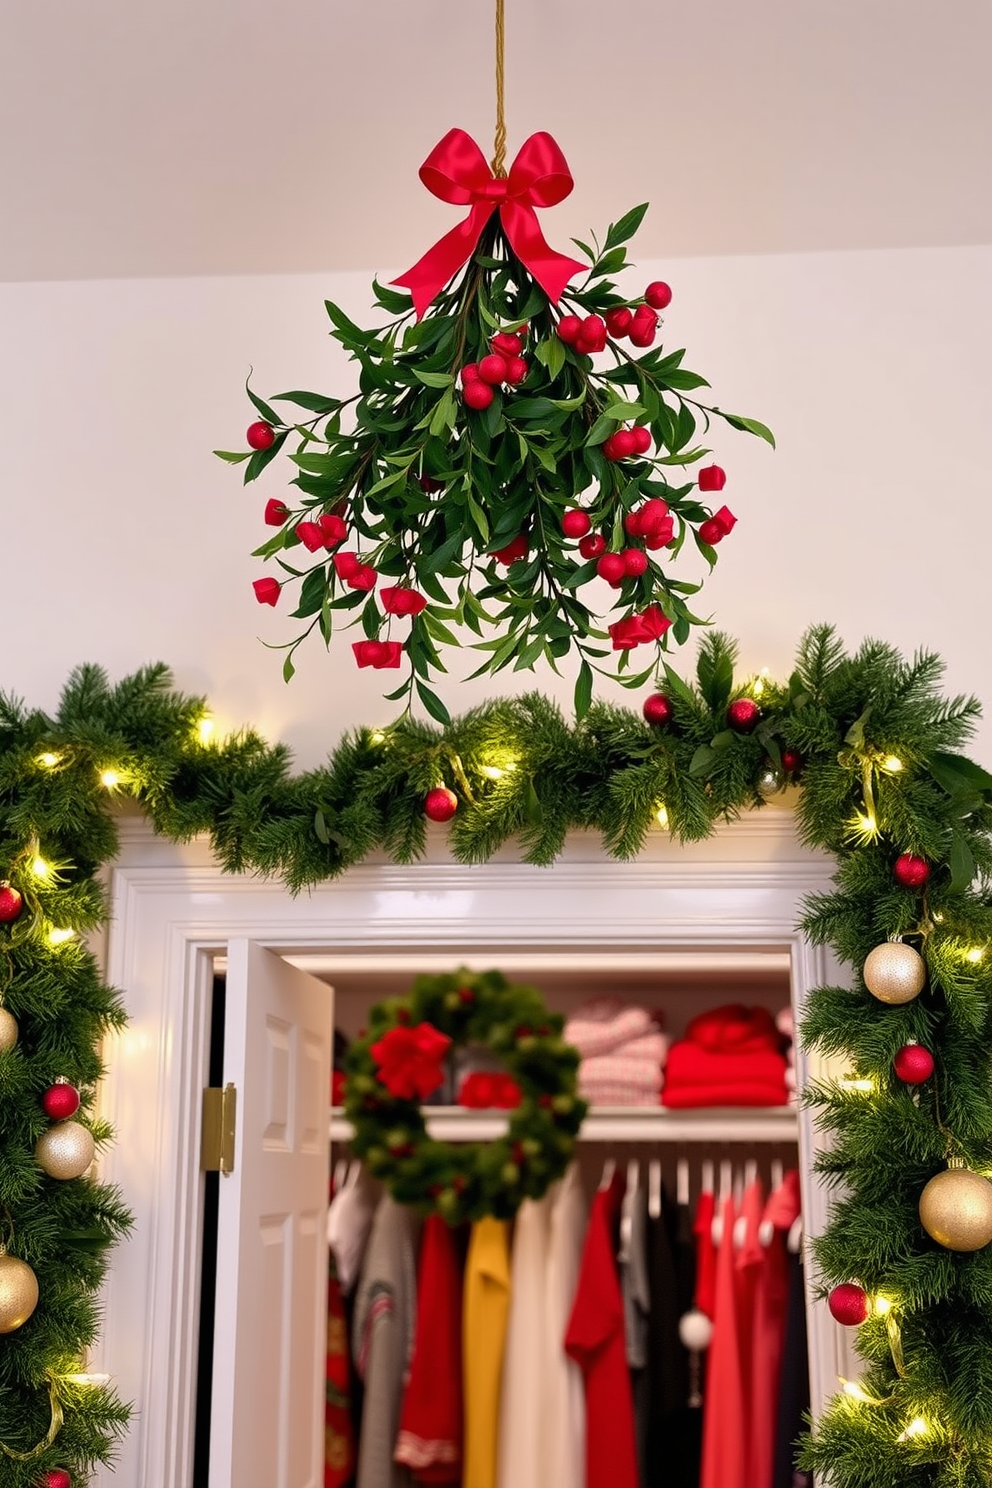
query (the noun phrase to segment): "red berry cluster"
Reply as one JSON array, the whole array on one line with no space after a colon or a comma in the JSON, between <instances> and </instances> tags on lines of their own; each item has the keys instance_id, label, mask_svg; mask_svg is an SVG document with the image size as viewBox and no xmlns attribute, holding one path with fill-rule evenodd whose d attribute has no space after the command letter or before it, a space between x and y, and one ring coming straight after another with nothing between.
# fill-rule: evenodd
<instances>
[{"instance_id":1,"label":"red berry cluster","mask_svg":"<svg viewBox=\"0 0 992 1488\"><path fill-rule=\"evenodd\" d=\"M607 342L607 324L601 316L592 314L582 319L574 315L566 315L560 318L557 325L557 333L560 339L581 354L590 355L605 350Z\"/></svg>"},{"instance_id":2,"label":"red berry cluster","mask_svg":"<svg viewBox=\"0 0 992 1488\"><path fill-rule=\"evenodd\" d=\"M698 530L700 539L711 546L718 544L724 537L728 535L736 523L736 518L727 507L723 506L709 518L700 523Z\"/></svg>"},{"instance_id":3,"label":"red berry cluster","mask_svg":"<svg viewBox=\"0 0 992 1488\"><path fill-rule=\"evenodd\" d=\"M477 363L470 363L461 368L462 394L464 403L470 408L481 411L490 406L493 400L495 387L505 385L513 387L523 382L529 370L528 364L521 354L527 327L523 325L518 332L499 332L490 339L490 352Z\"/></svg>"},{"instance_id":4,"label":"red berry cluster","mask_svg":"<svg viewBox=\"0 0 992 1488\"><path fill-rule=\"evenodd\" d=\"M378 576L375 570L369 565L362 562L358 554L351 552L335 553L332 561L337 575L349 588L359 591L370 592L376 587Z\"/></svg>"},{"instance_id":5,"label":"red berry cluster","mask_svg":"<svg viewBox=\"0 0 992 1488\"><path fill-rule=\"evenodd\" d=\"M332 513L324 513L316 521L304 520L296 525L295 532L309 552L315 552L321 549L332 551L339 546L348 536L348 527L341 517Z\"/></svg>"},{"instance_id":6,"label":"red berry cluster","mask_svg":"<svg viewBox=\"0 0 992 1488\"><path fill-rule=\"evenodd\" d=\"M620 428L605 440L602 447L604 456L609 460L615 462L628 458L632 455L647 453L651 446L651 433L647 426L636 425L631 428Z\"/></svg>"},{"instance_id":7,"label":"red berry cluster","mask_svg":"<svg viewBox=\"0 0 992 1488\"><path fill-rule=\"evenodd\" d=\"M575 506L564 513L561 526L564 537L579 538L579 551L586 560L597 559L597 575L618 589L627 578L638 578L648 570L650 559L641 547L627 547L618 552L607 552L607 541L601 533L593 533L591 520L586 510ZM629 536L641 539L645 549L656 550L666 545L673 539L674 520L670 514L668 504L660 498L650 498L624 517L625 530Z\"/></svg>"}]
</instances>

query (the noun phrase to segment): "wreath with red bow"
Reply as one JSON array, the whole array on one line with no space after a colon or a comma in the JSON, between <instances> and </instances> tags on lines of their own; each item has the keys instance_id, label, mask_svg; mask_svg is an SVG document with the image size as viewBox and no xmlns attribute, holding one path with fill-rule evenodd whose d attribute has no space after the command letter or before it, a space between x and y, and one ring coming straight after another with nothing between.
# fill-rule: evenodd
<instances>
[{"instance_id":1,"label":"wreath with red bow","mask_svg":"<svg viewBox=\"0 0 992 1488\"><path fill-rule=\"evenodd\" d=\"M433 149L419 172L429 192L469 213L391 287L372 282L383 322L365 330L328 300L331 334L358 364L358 391L346 397L293 389L265 401L247 389L259 417L248 429L245 451L217 451L254 483L289 441L293 490L267 499L263 520L278 530L255 550L279 569L254 582L257 601L274 606L293 590L302 631L285 645L284 676L293 676L295 649L314 632L327 644L342 626L358 628L352 647L357 667L408 672L387 698L420 703L435 720L449 722L447 707L427 683L443 665L438 646L468 644L480 655L475 675L558 663L578 651L575 707L580 718L589 707L596 670L637 688L656 670L669 643L683 644L699 620L689 605L701 582L675 578L669 570L688 539L711 567L737 519L726 505L711 509L727 479L721 465L705 463L713 418L775 443L765 425L700 401L707 380L683 365L684 351L660 345L661 315L673 295L659 280L632 296L615 282L646 206L636 207L609 228L603 244L576 242L586 262L557 253L544 239L536 211L559 203L573 187L565 156L546 132L530 136L506 171L491 170L475 140L454 128ZM632 653L642 645L652 654L645 670L632 666Z\"/></svg>"},{"instance_id":2,"label":"wreath with red bow","mask_svg":"<svg viewBox=\"0 0 992 1488\"><path fill-rule=\"evenodd\" d=\"M587 1106L577 1095L578 1052L562 1039L563 1016L549 1012L540 993L530 986L512 985L497 971L478 974L462 970L447 975L418 977L408 997L387 999L371 1009L369 1028L350 1047L346 1061L345 1110L354 1130L350 1148L398 1201L456 1224L490 1215L509 1219L526 1198L539 1199L568 1166ZM507 1111L506 1133L490 1141L446 1142L429 1136L421 1105L453 1079L456 1052L470 1048L498 1058L501 1069L474 1072L460 1086L467 1104L484 1098Z\"/></svg>"}]
</instances>

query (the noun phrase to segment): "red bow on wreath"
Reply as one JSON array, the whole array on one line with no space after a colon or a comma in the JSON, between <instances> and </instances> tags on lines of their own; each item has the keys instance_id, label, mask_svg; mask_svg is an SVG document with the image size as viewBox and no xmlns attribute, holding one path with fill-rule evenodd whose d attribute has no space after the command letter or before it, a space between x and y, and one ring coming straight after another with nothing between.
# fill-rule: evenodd
<instances>
[{"instance_id":1,"label":"red bow on wreath","mask_svg":"<svg viewBox=\"0 0 992 1488\"><path fill-rule=\"evenodd\" d=\"M378 1080L396 1099L424 1101L443 1082L443 1061L453 1040L425 1021L415 1027L398 1026L392 1029L372 1046L370 1052L378 1067Z\"/></svg>"},{"instance_id":2,"label":"red bow on wreath","mask_svg":"<svg viewBox=\"0 0 992 1488\"><path fill-rule=\"evenodd\" d=\"M562 151L550 134L540 131L527 138L514 160L506 178L495 178L477 143L464 130L451 129L433 149L418 172L429 192L454 205L472 205L468 216L430 248L416 264L393 283L410 289L418 320L436 296L471 256L493 211L499 209L502 227L513 251L553 301L557 302L569 279L587 265L556 252L545 242L534 209L555 206L570 193L574 184Z\"/></svg>"}]
</instances>

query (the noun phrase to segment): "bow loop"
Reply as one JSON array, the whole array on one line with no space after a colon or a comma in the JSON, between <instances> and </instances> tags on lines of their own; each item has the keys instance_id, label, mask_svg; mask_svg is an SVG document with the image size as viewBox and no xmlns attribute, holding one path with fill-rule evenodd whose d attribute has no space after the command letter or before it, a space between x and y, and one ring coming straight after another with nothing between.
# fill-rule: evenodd
<instances>
[{"instance_id":1,"label":"bow loop","mask_svg":"<svg viewBox=\"0 0 992 1488\"><path fill-rule=\"evenodd\" d=\"M561 149L547 132L536 132L523 143L505 179L494 176L477 143L464 130L452 129L438 142L420 168L420 177L429 192L448 203L472 207L467 217L441 239L404 275L393 282L410 290L418 320L443 287L470 258L493 211L499 210L502 227L515 254L555 303L570 278L585 265L551 249L543 237L534 209L556 205L572 191L573 181Z\"/></svg>"}]
</instances>

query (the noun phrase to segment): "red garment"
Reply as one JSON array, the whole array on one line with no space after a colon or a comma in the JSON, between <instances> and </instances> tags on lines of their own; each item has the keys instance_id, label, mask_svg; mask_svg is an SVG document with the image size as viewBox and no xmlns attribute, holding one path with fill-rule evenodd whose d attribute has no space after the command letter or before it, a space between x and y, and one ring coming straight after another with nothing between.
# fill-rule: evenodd
<instances>
[{"instance_id":1,"label":"red garment","mask_svg":"<svg viewBox=\"0 0 992 1488\"><path fill-rule=\"evenodd\" d=\"M616 1266L614 1241L624 1184L618 1177L608 1189L598 1191L592 1203L574 1303L565 1336L565 1350L579 1365L583 1374L586 1403L586 1488L638 1488L633 1401L626 1355L623 1303Z\"/></svg>"},{"instance_id":2,"label":"red garment","mask_svg":"<svg viewBox=\"0 0 992 1488\"><path fill-rule=\"evenodd\" d=\"M781 1050L783 1041L770 1013L759 1007L749 1008L733 1004L700 1015L689 1022L685 1038L672 1045L666 1064L662 1104L676 1109L714 1105L762 1106L787 1104L789 1092L785 1082L786 1060Z\"/></svg>"},{"instance_id":3,"label":"red garment","mask_svg":"<svg viewBox=\"0 0 992 1488\"><path fill-rule=\"evenodd\" d=\"M424 1221L417 1285L417 1312L413 1356L403 1398L394 1461L409 1466L418 1482L426 1484L449 1484L461 1482L463 1427L462 1364L462 1268L454 1231L436 1214Z\"/></svg>"},{"instance_id":4,"label":"red garment","mask_svg":"<svg viewBox=\"0 0 992 1488\"><path fill-rule=\"evenodd\" d=\"M734 1284L735 1272L733 1238L735 1215L733 1200L729 1195L722 1203L722 1233L717 1255L716 1298L713 1335L708 1354L703 1423L703 1446L700 1488L755 1488L748 1476L747 1430Z\"/></svg>"},{"instance_id":5,"label":"red garment","mask_svg":"<svg viewBox=\"0 0 992 1488\"><path fill-rule=\"evenodd\" d=\"M715 1197L712 1191L702 1191L699 1197L693 1229L696 1243L696 1275L694 1306L712 1320L715 1312L716 1251L712 1237L712 1226L715 1210Z\"/></svg>"},{"instance_id":6,"label":"red garment","mask_svg":"<svg viewBox=\"0 0 992 1488\"><path fill-rule=\"evenodd\" d=\"M351 1411L349 1355L346 1314L332 1252L329 1263L326 1363L324 1488L340 1488L351 1479L355 1466L354 1438Z\"/></svg>"},{"instance_id":7,"label":"red garment","mask_svg":"<svg viewBox=\"0 0 992 1488\"><path fill-rule=\"evenodd\" d=\"M746 1426L746 1462L752 1465L755 1440L753 1417L753 1402L756 1364L755 1359L756 1313L760 1283L765 1263L765 1252L760 1243L759 1232L764 1206L761 1184L756 1180L748 1185L743 1195L734 1238L734 1295L737 1318L738 1342L741 1373L741 1396L743 1415ZM760 1484L749 1469L747 1477L749 1488L770 1488L770 1483Z\"/></svg>"},{"instance_id":8,"label":"red garment","mask_svg":"<svg viewBox=\"0 0 992 1488\"><path fill-rule=\"evenodd\" d=\"M774 1472L776 1427L789 1283L786 1237L800 1210L798 1169L787 1171L781 1186L770 1195L762 1218L775 1228L765 1251L765 1257L756 1293L754 1318L750 1460L753 1488L771 1488Z\"/></svg>"}]
</instances>

